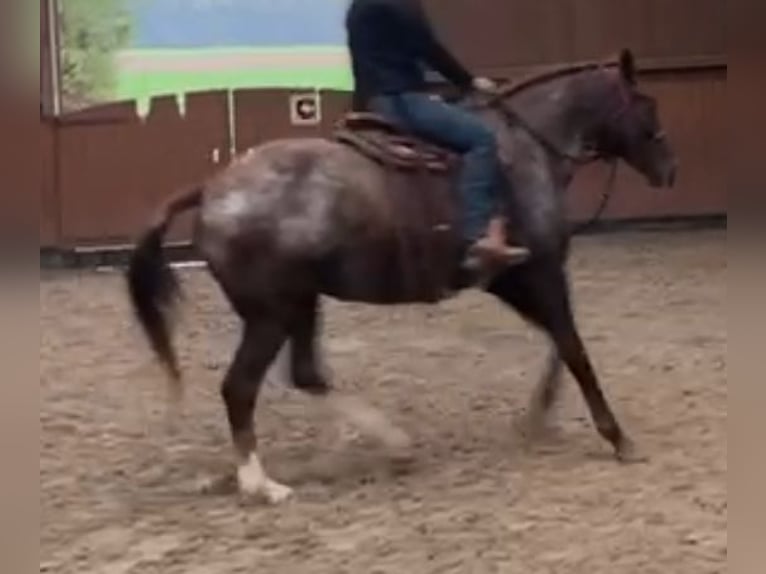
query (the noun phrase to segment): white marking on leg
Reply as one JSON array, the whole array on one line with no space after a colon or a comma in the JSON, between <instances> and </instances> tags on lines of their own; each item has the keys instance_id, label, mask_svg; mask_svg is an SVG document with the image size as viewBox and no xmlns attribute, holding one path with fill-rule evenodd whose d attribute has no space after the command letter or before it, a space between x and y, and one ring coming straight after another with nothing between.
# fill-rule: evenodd
<instances>
[{"instance_id":1,"label":"white marking on leg","mask_svg":"<svg viewBox=\"0 0 766 574\"><path fill-rule=\"evenodd\" d=\"M410 439L404 431L392 424L382 412L356 397L331 394L327 399L328 403L331 408L366 434L382 442L386 447L397 450L409 449L411 445Z\"/></svg>"},{"instance_id":2,"label":"white marking on leg","mask_svg":"<svg viewBox=\"0 0 766 574\"><path fill-rule=\"evenodd\" d=\"M268 477L255 451L249 455L248 459L239 466L237 472L237 477L240 491L247 496L258 497L263 497L269 504L277 504L282 502L289 498L293 492L291 488L275 481Z\"/></svg>"}]
</instances>

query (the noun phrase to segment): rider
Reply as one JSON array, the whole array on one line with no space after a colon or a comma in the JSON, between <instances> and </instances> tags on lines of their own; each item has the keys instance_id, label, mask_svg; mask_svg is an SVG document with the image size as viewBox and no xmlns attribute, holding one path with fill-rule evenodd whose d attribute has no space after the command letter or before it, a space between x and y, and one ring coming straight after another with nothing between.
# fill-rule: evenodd
<instances>
[{"instance_id":1,"label":"rider","mask_svg":"<svg viewBox=\"0 0 766 574\"><path fill-rule=\"evenodd\" d=\"M433 68L459 88L494 94L497 88L492 80L471 75L439 41L430 25L420 0L352 0L345 20L355 83L355 108L373 111L414 134L463 154L463 168L459 184L463 205L463 232L473 254L505 264L519 263L527 258L528 250L507 244L505 221L496 208L500 204L498 192L506 182L498 156L498 146L494 133L475 115L427 94L424 67Z\"/></svg>"}]
</instances>

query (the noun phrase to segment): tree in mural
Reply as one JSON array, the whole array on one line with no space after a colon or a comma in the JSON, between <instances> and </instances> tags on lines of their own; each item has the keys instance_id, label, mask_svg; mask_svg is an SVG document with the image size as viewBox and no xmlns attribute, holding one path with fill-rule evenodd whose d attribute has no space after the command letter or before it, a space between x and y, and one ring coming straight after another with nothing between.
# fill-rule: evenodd
<instances>
[{"instance_id":1,"label":"tree in mural","mask_svg":"<svg viewBox=\"0 0 766 574\"><path fill-rule=\"evenodd\" d=\"M63 90L67 98L76 101L92 101L110 97L115 86L116 79L115 56L117 52L129 45L132 28L131 16L126 8L126 3L133 0L59 0L62 8L61 27L61 69Z\"/></svg>"}]
</instances>

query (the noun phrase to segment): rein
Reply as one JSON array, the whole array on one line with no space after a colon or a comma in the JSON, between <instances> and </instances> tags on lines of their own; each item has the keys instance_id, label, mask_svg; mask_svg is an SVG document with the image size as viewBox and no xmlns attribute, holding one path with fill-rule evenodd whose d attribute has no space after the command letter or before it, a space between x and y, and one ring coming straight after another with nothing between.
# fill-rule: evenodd
<instances>
[{"instance_id":1,"label":"rein","mask_svg":"<svg viewBox=\"0 0 766 574\"><path fill-rule=\"evenodd\" d=\"M583 166L589 164L602 158L602 154L595 151L587 152L581 156L574 155L562 150L541 133L532 126L517 112L505 104L502 98L493 100L489 103L490 107L497 107L510 125L517 125L529 134L550 153L560 159L567 160L579 166Z\"/></svg>"},{"instance_id":2,"label":"rein","mask_svg":"<svg viewBox=\"0 0 766 574\"><path fill-rule=\"evenodd\" d=\"M610 173L601 192L600 202L592 216L586 221L575 226L570 230L570 234L579 234L589 229L598 223L607 209L616 190L616 186L618 166L618 160L614 158L608 158L603 154L595 150L588 152L581 156L574 155L560 149L546 137L533 127L519 114L505 103L502 97L492 100L489 105L498 108L509 123L517 125L532 136L536 141L552 155L562 159L567 160L578 166L585 166L599 160L605 160L610 165Z\"/></svg>"},{"instance_id":3,"label":"rein","mask_svg":"<svg viewBox=\"0 0 766 574\"><path fill-rule=\"evenodd\" d=\"M618 160L609 160L610 170L609 176L601 193L600 202L595 212L588 221L573 226L570 230L570 234L579 234L589 229L598 223L605 212L616 189L616 184L618 165Z\"/></svg>"},{"instance_id":4,"label":"rein","mask_svg":"<svg viewBox=\"0 0 766 574\"><path fill-rule=\"evenodd\" d=\"M570 233L578 234L597 224L605 213L616 190L617 173L619 160L595 149L587 151L581 156L575 155L561 149L530 124L516 111L505 102L507 95L502 93L491 98L488 103L489 107L497 108L510 124L519 126L530 135L545 149L552 155L560 159L567 160L578 166L585 166L600 160L607 162L610 167L610 172L603 188L599 204L590 219L573 227ZM624 90L621 87L620 92L624 104L614 115L619 117L627 110L628 104Z\"/></svg>"}]
</instances>

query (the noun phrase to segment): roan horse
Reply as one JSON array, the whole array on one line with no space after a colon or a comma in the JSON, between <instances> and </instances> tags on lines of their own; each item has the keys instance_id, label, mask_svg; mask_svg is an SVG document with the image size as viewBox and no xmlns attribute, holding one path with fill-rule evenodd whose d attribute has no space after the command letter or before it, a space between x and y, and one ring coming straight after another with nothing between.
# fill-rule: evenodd
<instances>
[{"instance_id":1,"label":"roan horse","mask_svg":"<svg viewBox=\"0 0 766 574\"><path fill-rule=\"evenodd\" d=\"M386 169L349 145L324 137L273 141L252 149L205 183L168 201L140 240L130 262L127 279L134 310L153 347L175 383L170 389L180 389L180 374L171 339L168 316L179 287L162 254L162 240L173 218L181 212L196 209L195 244L244 326L240 345L221 388L238 460L237 475L240 492L278 502L289 496L292 490L268 477L257 455L254 410L262 379L283 345L290 343L289 370L294 387L331 403L338 398L322 370L316 344L322 294L341 300L382 304L434 303L476 283L445 285L442 297L419 296L398 279L402 258L399 220L407 216L395 200ZM564 363L578 382L599 433L611 444L619 461L639 460L636 447L619 425L603 393L575 324L565 268L571 232L565 218L563 195L579 166L597 159L622 159L643 175L653 187L673 186L677 163L661 128L655 99L638 91L633 55L627 49L614 61L573 66L514 84L493 101L463 101L494 127L512 188L507 205L515 236L522 238L533 254L527 262L500 272L482 288L511 307L550 336L553 350L531 408L539 419L555 403ZM383 433L379 413L345 399L344 413L394 446L404 445L404 434ZM460 258L431 260L443 277L451 278ZM438 225L422 231L428 236L439 233L456 240L454 225Z\"/></svg>"}]
</instances>

